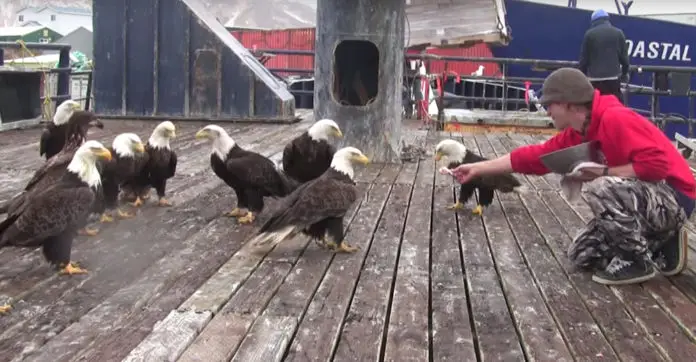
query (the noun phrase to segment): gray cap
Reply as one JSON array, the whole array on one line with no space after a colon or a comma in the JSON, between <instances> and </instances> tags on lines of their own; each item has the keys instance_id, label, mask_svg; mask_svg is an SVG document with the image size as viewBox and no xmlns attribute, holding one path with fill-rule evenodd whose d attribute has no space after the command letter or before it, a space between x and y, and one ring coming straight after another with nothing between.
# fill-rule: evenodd
<instances>
[{"instance_id":1,"label":"gray cap","mask_svg":"<svg viewBox=\"0 0 696 362\"><path fill-rule=\"evenodd\" d=\"M540 100L541 104L546 105L554 102L576 104L584 104L593 100L595 90L587 77L579 70L575 68L561 68L552 72L545 80L542 87L542 96Z\"/></svg>"}]
</instances>

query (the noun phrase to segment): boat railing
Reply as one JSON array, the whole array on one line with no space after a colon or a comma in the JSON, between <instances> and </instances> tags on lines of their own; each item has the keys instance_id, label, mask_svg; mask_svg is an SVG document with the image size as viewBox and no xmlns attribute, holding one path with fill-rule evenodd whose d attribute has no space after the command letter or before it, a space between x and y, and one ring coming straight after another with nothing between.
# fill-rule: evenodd
<instances>
[{"instance_id":1,"label":"boat railing","mask_svg":"<svg viewBox=\"0 0 696 362\"><path fill-rule=\"evenodd\" d=\"M529 93L539 93L544 79L551 71L563 67L577 67L577 61L533 59L445 56L430 54L405 54L404 83L410 95L404 99L404 107L413 109L418 118L440 122L449 122L448 109L467 109L480 115L491 114L486 119L471 117L461 122L483 123L501 118L505 122L526 122L545 127L549 127L549 119ZM624 103L628 104L632 97L647 97L647 107L638 110L663 128L675 128L693 138L694 100L696 94L691 85L696 71L696 67L641 65L631 65L630 70L630 81L622 85ZM303 108L311 108L313 95L312 71L286 68L269 68L272 73L292 73L302 75L293 80L290 90ZM660 101L661 97L683 97L688 99L689 105L687 114L676 115L660 112ZM455 74L448 70L448 63L466 62L475 66L484 65L489 69L482 74ZM255 49L260 53L309 56L315 55L312 50ZM425 74L408 68L412 60L426 67ZM432 89L427 95L423 94L425 83ZM510 76L510 74L531 74L536 75L528 77ZM669 134L675 130L666 130Z\"/></svg>"}]
</instances>

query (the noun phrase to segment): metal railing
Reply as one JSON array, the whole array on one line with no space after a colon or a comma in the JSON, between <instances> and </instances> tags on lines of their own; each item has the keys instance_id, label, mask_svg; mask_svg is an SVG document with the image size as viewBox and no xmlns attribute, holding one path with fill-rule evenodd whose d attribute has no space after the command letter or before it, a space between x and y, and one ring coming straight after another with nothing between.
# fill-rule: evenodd
<instances>
[{"instance_id":1,"label":"metal railing","mask_svg":"<svg viewBox=\"0 0 696 362\"><path fill-rule=\"evenodd\" d=\"M482 64L496 64L500 70L493 76L478 76L458 74L451 74L446 71L439 75L442 91L437 95L440 108L438 119L442 122L443 114L442 109L450 108L454 104L465 105L469 109L481 108L490 110L509 111L536 111L536 106L533 101L524 97L528 89L540 88L548 72L564 67L577 67L578 63L574 61L546 60L538 59L443 56L431 54L405 54L405 59L422 61L428 70L430 61L445 62L444 69L448 69L448 63L463 62ZM622 83L624 104L628 104L629 100L632 96L649 96L649 109L634 109L664 128L666 122L688 123L688 135L693 136L694 110L694 99L696 92L691 89L692 78L696 73L696 67L659 66L647 65L631 65L630 70L630 83ZM687 114L663 114L660 109L660 97L685 97L689 100ZM266 53L305 56L314 56L314 51L304 50L257 49L256 51ZM510 70L516 68L537 71L545 76L533 77L521 77L509 76ZM292 73L312 76L313 70L299 69L269 68L272 73ZM313 96L313 91L304 89L289 89L299 99ZM406 82L419 82L424 78L414 73L403 75ZM428 80L433 85L438 81L429 75ZM475 84L482 84L477 90ZM487 92L488 89L496 89L492 92ZM458 86L457 77L460 81Z\"/></svg>"},{"instance_id":2,"label":"metal railing","mask_svg":"<svg viewBox=\"0 0 696 362\"><path fill-rule=\"evenodd\" d=\"M80 103L85 110L93 106L92 85L92 71L74 71L70 66L70 54L71 48L70 44L50 43L26 43L22 41L14 42L0 42L0 65L8 71L34 72L42 74L41 92L42 115L44 119L51 119L54 113L56 106L65 100L72 99ZM18 50L25 56L32 58L38 56L33 53L37 51L59 51L57 67L49 67L40 65L30 67L21 62L12 62L12 64L5 64L5 53L6 49Z\"/></svg>"}]
</instances>

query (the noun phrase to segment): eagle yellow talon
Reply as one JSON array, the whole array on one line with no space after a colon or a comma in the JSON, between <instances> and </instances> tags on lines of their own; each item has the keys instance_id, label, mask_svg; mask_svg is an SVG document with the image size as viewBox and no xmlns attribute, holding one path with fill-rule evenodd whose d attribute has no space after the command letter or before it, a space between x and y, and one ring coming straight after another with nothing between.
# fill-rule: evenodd
<instances>
[{"instance_id":1,"label":"eagle yellow talon","mask_svg":"<svg viewBox=\"0 0 696 362\"><path fill-rule=\"evenodd\" d=\"M87 270L80 267L71 262L69 262L60 270L58 274L61 275L69 275L82 274L86 274Z\"/></svg>"},{"instance_id":2,"label":"eagle yellow talon","mask_svg":"<svg viewBox=\"0 0 696 362\"><path fill-rule=\"evenodd\" d=\"M164 198L160 198L158 204L162 207L172 206L172 203L166 199Z\"/></svg>"},{"instance_id":3,"label":"eagle yellow talon","mask_svg":"<svg viewBox=\"0 0 696 362\"><path fill-rule=\"evenodd\" d=\"M245 216L238 218L238 222L242 224L249 224L255 220L255 218L252 212L247 212L247 213Z\"/></svg>"},{"instance_id":4,"label":"eagle yellow talon","mask_svg":"<svg viewBox=\"0 0 696 362\"><path fill-rule=\"evenodd\" d=\"M472 211L473 214L476 215L481 216L483 212L483 207L481 205L477 205Z\"/></svg>"},{"instance_id":5,"label":"eagle yellow talon","mask_svg":"<svg viewBox=\"0 0 696 362\"><path fill-rule=\"evenodd\" d=\"M223 214L224 216L233 217L239 217L244 215L244 214L240 208L234 208L234 209L230 211Z\"/></svg>"},{"instance_id":6,"label":"eagle yellow talon","mask_svg":"<svg viewBox=\"0 0 696 362\"><path fill-rule=\"evenodd\" d=\"M124 219L130 218L134 217L134 214L124 211L117 209L117 214L119 218Z\"/></svg>"},{"instance_id":7,"label":"eagle yellow talon","mask_svg":"<svg viewBox=\"0 0 696 362\"><path fill-rule=\"evenodd\" d=\"M105 212L104 214L103 212L100 218L100 222L103 223L110 223L114 221L112 216Z\"/></svg>"},{"instance_id":8,"label":"eagle yellow talon","mask_svg":"<svg viewBox=\"0 0 696 362\"><path fill-rule=\"evenodd\" d=\"M456 203L447 207L448 210L460 210L464 208L464 205L462 203L458 202L456 202Z\"/></svg>"},{"instance_id":9,"label":"eagle yellow talon","mask_svg":"<svg viewBox=\"0 0 696 362\"><path fill-rule=\"evenodd\" d=\"M95 236L98 234L99 230L97 229L93 229L86 227L85 228L79 229L78 232L79 235L88 236Z\"/></svg>"},{"instance_id":10,"label":"eagle yellow talon","mask_svg":"<svg viewBox=\"0 0 696 362\"><path fill-rule=\"evenodd\" d=\"M343 241L335 248L335 252L339 252L352 253L358 250L360 248L351 246Z\"/></svg>"},{"instance_id":11,"label":"eagle yellow talon","mask_svg":"<svg viewBox=\"0 0 696 362\"><path fill-rule=\"evenodd\" d=\"M134 207L139 207L144 204L141 197L137 197L133 203L130 204Z\"/></svg>"},{"instance_id":12,"label":"eagle yellow talon","mask_svg":"<svg viewBox=\"0 0 696 362\"><path fill-rule=\"evenodd\" d=\"M7 314L12 310L12 306L8 304L7 304L0 306L0 315L5 315Z\"/></svg>"}]
</instances>

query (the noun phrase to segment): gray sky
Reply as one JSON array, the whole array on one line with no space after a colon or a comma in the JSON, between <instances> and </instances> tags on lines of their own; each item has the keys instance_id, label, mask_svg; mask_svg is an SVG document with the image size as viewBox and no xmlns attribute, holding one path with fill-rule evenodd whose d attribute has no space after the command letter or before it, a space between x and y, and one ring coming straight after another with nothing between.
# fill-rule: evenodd
<instances>
[{"instance_id":1,"label":"gray sky","mask_svg":"<svg viewBox=\"0 0 696 362\"><path fill-rule=\"evenodd\" d=\"M635 0L629 10L629 15L660 14L685 13L696 13L696 1L682 0ZM601 8L610 13L617 13L614 0L577 0L577 7L582 9L593 10ZM562 6L567 6L568 0L529 0L534 2Z\"/></svg>"}]
</instances>

